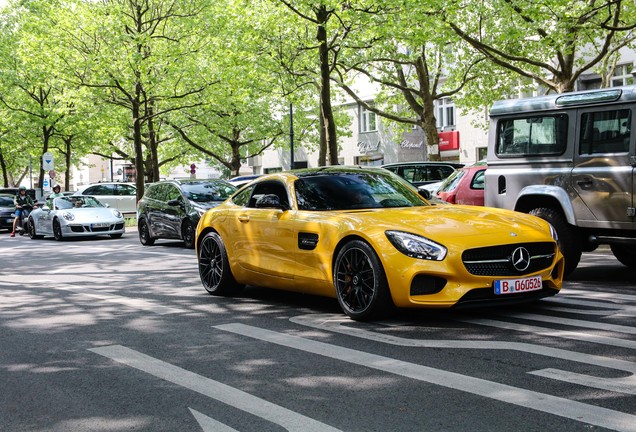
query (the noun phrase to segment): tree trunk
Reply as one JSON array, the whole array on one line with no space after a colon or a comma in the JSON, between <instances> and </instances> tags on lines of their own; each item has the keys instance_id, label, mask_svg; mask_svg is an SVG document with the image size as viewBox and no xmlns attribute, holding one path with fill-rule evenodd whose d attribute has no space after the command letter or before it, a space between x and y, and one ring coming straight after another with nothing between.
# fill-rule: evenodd
<instances>
[{"instance_id":1,"label":"tree trunk","mask_svg":"<svg viewBox=\"0 0 636 432\"><path fill-rule=\"evenodd\" d=\"M320 101L321 105L320 114L321 122L324 127L325 139L324 144L328 153L330 165L338 165L338 152L336 130L331 102L330 80L331 70L330 72L329 51L327 36L326 25L330 14L324 5L321 5L316 14L318 23L317 38L319 45L320 69ZM321 139L321 147L324 145Z\"/></svg>"}]
</instances>

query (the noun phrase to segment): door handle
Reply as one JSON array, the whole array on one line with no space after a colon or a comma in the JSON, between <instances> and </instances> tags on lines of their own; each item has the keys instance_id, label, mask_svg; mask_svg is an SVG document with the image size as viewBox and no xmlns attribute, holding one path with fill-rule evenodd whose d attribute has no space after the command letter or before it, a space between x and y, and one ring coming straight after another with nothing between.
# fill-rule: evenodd
<instances>
[{"instance_id":1,"label":"door handle","mask_svg":"<svg viewBox=\"0 0 636 432\"><path fill-rule=\"evenodd\" d=\"M238 218L239 221L242 222L249 222L249 216L247 215L239 215Z\"/></svg>"}]
</instances>

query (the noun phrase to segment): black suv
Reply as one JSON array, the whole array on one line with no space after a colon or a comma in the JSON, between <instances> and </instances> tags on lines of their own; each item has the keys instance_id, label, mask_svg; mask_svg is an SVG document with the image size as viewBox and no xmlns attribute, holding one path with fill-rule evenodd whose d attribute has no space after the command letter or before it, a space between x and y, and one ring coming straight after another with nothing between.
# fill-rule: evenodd
<instances>
[{"instance_id":1,"label":"black suv","mask_svg":"<svg viewBox=\"0 0 636 432\"><path fill-rule=\"evenodd\" d=\"M205 180L173 180L157 182L146 186L144 195L138 204L137 212L139 240L143 245L152 246L156 239L182 239L186 248L194 248L196 226L202 214L210 208L214 207L224 201L238 189L224 180L214 179Z\"/></svg>"}]
</instances>

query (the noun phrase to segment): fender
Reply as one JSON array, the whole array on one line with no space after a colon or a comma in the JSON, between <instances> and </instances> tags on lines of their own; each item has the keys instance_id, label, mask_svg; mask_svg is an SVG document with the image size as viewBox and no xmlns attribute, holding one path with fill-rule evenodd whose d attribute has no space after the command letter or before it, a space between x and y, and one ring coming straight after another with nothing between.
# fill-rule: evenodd
<instances>
[{"instance_id":1,"label":"fender","mask_svg":"<svg viewBox=\"0 0 636 432\"><path fill-rule=\"evenodd\" d=\"M524 197L531 196L548 196L553 198L558 201L568 223L572 225L576 225L576 220L574 210L572 206L571 199L563 188L551 185L531 185L523 188L518 195L515 205L515 210L518 206L518 204Z\"/></svg>"}]
</instances>

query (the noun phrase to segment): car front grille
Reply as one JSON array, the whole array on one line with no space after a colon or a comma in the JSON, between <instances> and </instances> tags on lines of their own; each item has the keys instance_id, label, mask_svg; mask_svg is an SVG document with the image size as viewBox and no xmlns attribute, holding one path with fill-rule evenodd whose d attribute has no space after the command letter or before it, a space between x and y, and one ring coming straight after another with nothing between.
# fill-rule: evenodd
<instances>
[{"instance_id":1,"label":"car front grille","mask_svg":"<svg viewBox=\"0 0 636 432\"><path fill-rule=\"evenodd\" d=\"M516 276L533 273L548 268L553 262L556 251L556 247L554 243L548 242L537 242L496 246L466 250L462 255L462 260L467 271L473 275L484 276ZM513 265L513 255L519 248L524 248L529 254L529 263L527 268L520 270Z\"/></svg>"}]
</instances>

